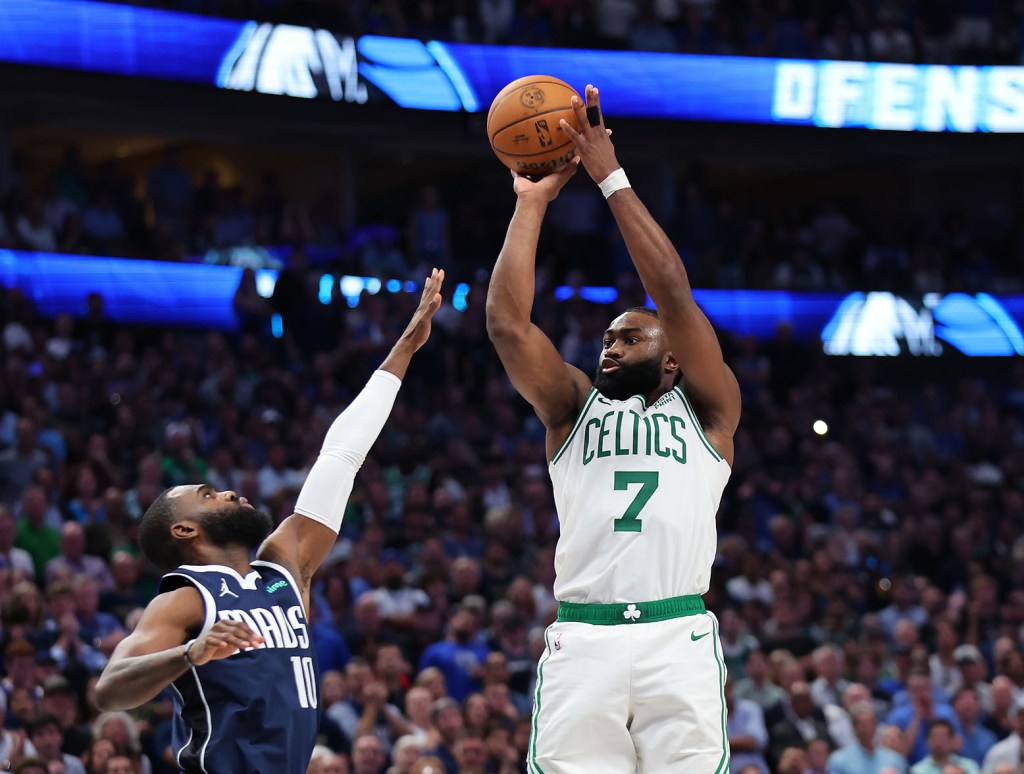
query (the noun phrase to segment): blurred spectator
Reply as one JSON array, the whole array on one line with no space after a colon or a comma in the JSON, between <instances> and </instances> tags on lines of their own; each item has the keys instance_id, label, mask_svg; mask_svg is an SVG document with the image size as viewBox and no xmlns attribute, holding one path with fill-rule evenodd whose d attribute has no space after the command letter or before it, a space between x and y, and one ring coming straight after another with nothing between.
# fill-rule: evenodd
<instances>
[{"instance_id":1,"label":"blurred spectator","mask_svg":"<svg viewBox=\"0 0 1024 774\"><path fill-rule=\"evenodd\" d=\"M313 750L309 766L305 774L349 774L350 770L347 757L338 754L325 746L318 744Z\"/></svg>"},{"instance_id":2,"label":"blurred spectator","mask_svg":"<svg viewBox=\"0 0 1024 774\"><path fill-rule=\"evenodd\" d=\"M114 616L99 610L100 584L94 577L82 573L73 577L75 593L75 610L79 625L82 640L91 644L108 657L119 642L128 634Z\"/></svg>"},{"instance_id":3,"label":"blurred spectator","mask_svg":"<svg viewBox=\"0 0 1024 774\"><path fill-rule=\"evenodd\" d=\"M106 590L112 587L113 581L106 562L101 558L85 554L86 540L83 527L78 522L67 522L61 527L60 538L60 553L46 564L46 577L48 583L60 578L67 580L79 575L87 576L99 583L101 589Z\"/></svg>"},{"instance_id":4,"label":"blurred spectator","mask_svg":"<svg viewBox=\"0 0 1024 774\"><path fill-rule=\"evenodd\" d=\"M421 657L419 667L422 670L435 665L444 675L449 695L461 702L471 692L479 687L483 664L487 656L488 650L486 646L475 641L478 629L476 621L472 613L463 608L456 611L448 625L448 637L427 647Z\"/></svg>"},{"instance_id":5,"label":"blurred spectator","mask_svg":"<svg viewBox=\"0 0 1024 774\"><path fill-rule=\"evenodd\" d=\"M352 770L353 774L381 774L386 760L386 756L379 739L375 736L367 734L357 738L354 745L352 758L353 762Z\"/></svg>"},{"instance_id":6,"label":"blurred spectator","mask_svg":"<svg viewBox=\"0 0 1024 774\"><path fill-rule=\"evenodd\" d=\"M16 219L14 223L14 233L17 246L23 249L47 252L56 251L58 244L56 233L46 221L42 200L36 196L30 196L23 211Z\"/></svg>"},{"instance_id":7,"label":"blurred spectator","mask_svg":"<svg viewBox=\"0 0 1024 774\"><path fill-rule=\"evenodd\" d=\"M28 724L28 736L36 750L38 756L48 764L63 763L63 774L87 774L79 758L61 752L63 741L63 733L59 720L52 715L41 715Z\"/></svg>"},{"instance_id":8,"label":"blurred spectator","mask_svg":"<svg viewBox=\"0 0 1024 774\"><path fill-rule=\"evenodd\" d=\"M768 748L768 734L765 724L764 714L760 707L753 701L735 698L731 677L726 677L725 694L728 714L727 731L732 767L741 772L748 767L762 774L768 774L769 770L764 755Z\"/></svg>"},{"instance_id":9,"label":"blurred spectator","mask_svg":"<svg viewBox=\"0 0 1024 774\"><path fill-rule=\"evenodd\" d=\"M1012 733L1004 739L991 747L985 756L982 768L983 774L994 774L1001 765L1008 764L1012 767L1018 767L1022 759L1023 752L1021 740L1021 735L1024 730L1024 702L1016 701L1010 714Z\"/></svg>"},{"instance_id":10,"label":"blurred spectator","mask_svg":"<svg viewBox=\"0 0 1024 774\"><path fill-rule=\"evenodd\" d=\"M444 765L446 770L458 771L458 765L455 754L455 748L458 740L464 732L464 720L457 701L449 698L442 698L435 701L432 708L432 720L437 733L437 742L435 746L426 750L426 754L437 757Z\"/></svg>"},{"instance_id":11,"label":"blurred spectator","mask_svg":"<svg viewBox=\"0 0 1024 774\"><path fill-rule=\"evenodd\" d=\"M833 753L828 760L828 774L881 774L885 771L906 772L907 766L904 758L892 750L876 744L877 718L874 708L868 703L862 703L853 706L850 711L856 737L856 742Z\"/></svg>"},{"instance_id":12,"label":"blurred spectator","mask_svg":"<svg viewBox=\"0 0 1024 774\"><path fill-rule=\"evenodd\" d=\"M189 176L182 166L180 150L177 146L168 146L163 153L162 163L151 170L147 183L146 192L156 223L166 229L167 233L177 241L182 242L187 238L187 229L191 219L193 199L193 187Z\"/></svg>"},{"instance_id":13,"label":"blurred spectator","mask_svg":"<svg viewBox=\"0 0 1024 774\"><path fill-rule=\"evenodd\" d=\"M24 549L15 546L17 527L9 510L5 506L0 506L0 570L6 570L12 572L21 572L25 577L35 578L34 562L30 553Z\"/></svg>"},{"instance_id":14,"label":"blurred spectator","mask_svg":"<svg viewBox=\"0 0 1024 774\"><path fill-rule=\"evenodd\" d=\"M421 757L423 750L423 744L414 736L407 736L400 737L396 742L392 752L393 765L386 770L385 774L409 774L410 769L417 759Z\"/></svg>"},{"instance_id":15,"label":"blurred spectator","mask_svg":"<svg viewBox=\"0 0 1024 774\"><path fill-rule=\"evenodd\" d=\"M979 765L983 762L986 754L997 742L997 736L980 722L982 713L977 691L972 687L965 686L960 688L953 698L953 706L961 727L962 744L959 752Z\"/></svg>"},{"instance_id":16,"label":"blurred spectator","mask_svg":"<svg viewBox=\"0 0 1024 774\"><path fill-rule=\"evenodd\" d=\"M780 760L784 750L791 746L806 747L812 740L819 739L831 744L826 720L821 708L814 704L811 687L806 682L798 681L790 686L787 697L783 704L782 719L773 724L769 730L771 759L776 762Z\"/></svg>"},{"instance_id":17,"label":"blurred spectator","mask_svg":"<svg viewBox=\"0 0 1024 774\"><path fill-rule=\"evenodd\" d=\"M42 580L48 563L60 554L60 533L45 521L48 507L46 495L41 487L31 486L25 492L22 498L21 509L22 520L17 529L15 545L29 553L36 571L38 579Z\"/></svg>"},{"instance_id":18,"label":"blurred spectator","mask_svg":"<svg viewBox=\"0 0 1024 774\"><path fill-rule=\"evenodd\" d=\"M407 226L409 245L412 261L418 273L423 267L445 266L454 275L457 266L451 262L449 213L441 201L440 194L435 186L425 186L420 192L417 202L410 212Z\"/></svg>"},{"instance_id":19,"label":"blurred spectator","mask_svg":"<svg viewBox=\"0 0 1024 774\"><path fill-rule=\"evenodd\" d=\"M82 756L88 748L93 737L88 729L79 723L77 695L71 683L60 674L49 676L42 684L42 697L40 707L41 714L54 716L59 722L63 735L62 751L73 756Z\"/></svg>"},{"instance_id":20,"label":"blurred spectator","mask_svg":"<svg viewBox=\"0 0 1024 774\"><path fill-rule=\"evenodd\" d=\"M747 657L744 666L745 676L734 683L734 693L737 698L753 701L760 707L762 711L782 703L785 698L785 691L771 681L769 674L769 661L761 650L753 650Z\"/></svg>"},{"instance_id":21,"label":"blurred spectator","mask_svg":"<svg viewBox=\"0 0 1024 774\"><path fill-rule=\"evenodd\" d=\"M41 468L49 464L49 459L44 451L38 446L38 429L30 419L22 418L17 421L15 443L13 447L0 452L0 502L11 503L19 499L32 482L37 471Z\"/></svg>"},{"instance_id":22,"label":"blurred spectator","mask_svg":"<svg viewBox=\"0 0 1024 774\"><path fill-rule=\"evenodd\" d=\"M125 249L123 245L127 235L125 225L120 214L115 207L112 197L108 191L102 189L82 214L81 227L84 240L93 250L101 254L117 254Z\"/></svg>"},{"instance_id":23,"label":"blurred spectator","mask_svg":"<svg viewBox=\"0 0 1024 774\"><path fill-rule=\"evenodd\" d=\"M823 645L811 654L811 662L814 667L814 672L817 676L811 686L811 695L816 705L821 708L840 703L840 699L850 684L843 676L844 657L841 649L834 645Z\"/></svg>"},{"instance_id":24,"label":"blurred spectator","mask_svg":"<svg viewBox=\"0 0 1024 774\"><path fill-rule=\"evenodd\" d=\"M112 586L100 594L99 609L104 613L113 615L123 624L132 611L145 606L149 600L141 590L139 584L140 567L138 557L126 550L117 550L110 557L110 573L112 580Z\"/></svg>"},{"instance_id":25,"label":"blurred spectator","mask_svg":"<svg viewBox=\"0 0 1024 774\"><path fill-rule=\"evenodd\" d=\"M958 736L961 732L959 721L952 707L947 704L935 702L929 673L923 668L917 668L911 671L907 681L907 689L910 700L908 704L894 708L885 722L900 729L903 734L902 749L906 749L908 761L914 765L927 755L928 723L934 720L943 720L950 724Z\"/></svg>"},{"instance_id":26,"label":"blurred spectator","mask_svg":"<svg viewBox=\"0 0 1024 774\"><path fill-rule=\"evenodd\" d=\"M482 42L489 43L507 43L509 31L515 15L515 5L514 0L477 0L477 12L480 20L482 32Z\"/></svg>"},{"instance_id":27,"label":"blurred spectator","mask_svg":"<svg viewBox=\"0 0 1024 774\"><path fill-rule=\"evenodd\" d=\"M954 752L957 742L956 734L951 724L941 719L936 719L929 722L927 737L928 755L910 769L910 774L944 774L946 767L951 765L957 767L965 774L977 774L980 770L978 764L968 758L958 755Z\"/></svg>"}]
</instances>

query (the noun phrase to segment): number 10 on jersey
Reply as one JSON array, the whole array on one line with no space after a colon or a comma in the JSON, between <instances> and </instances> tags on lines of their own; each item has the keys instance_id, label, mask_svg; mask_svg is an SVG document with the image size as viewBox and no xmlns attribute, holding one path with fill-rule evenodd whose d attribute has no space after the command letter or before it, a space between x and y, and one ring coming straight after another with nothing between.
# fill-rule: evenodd
<instances>
[{"instance_id":1,"label":"number 10 on jersey","mask_svg":"<svg viewBox=\"0 0 1024 774\"><path fill-rule=\"evenodd\" d=\"M642 532L642 522L639 516L642 510L657 490L659 483L659 473L655 471L616 471L614 475L614 487L616 491L628 490L631 485L640 485L640 489L622 517L614 519L614 532Z\"/></svg>"},{"instance_id":2,"label":"number 10 on jersey","mask_svg":"<svg viewBox=\"0 0 1024 774\"><path fill-rule=\"evenodd\" d=\"M302 708L317 708L318 704L317 689L317 679L311 657L291 656L291 661L296 681L299 703Z\"/></svg>"}]
</instances>

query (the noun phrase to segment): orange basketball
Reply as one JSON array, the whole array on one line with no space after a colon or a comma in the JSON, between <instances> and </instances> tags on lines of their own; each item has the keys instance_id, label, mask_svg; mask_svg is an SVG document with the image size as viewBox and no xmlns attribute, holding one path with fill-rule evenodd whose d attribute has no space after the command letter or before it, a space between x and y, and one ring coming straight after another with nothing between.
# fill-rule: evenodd
<instances>
[{"instance_id":1,"label":"orange basketball","mask_svg":"<svg viewBox=\"0 0 1024 774\"><path fill-rule=\"evenodd\" d=\"M571 105L571 98L577 93L564 81L550 76L532 75L515 80L500 91L493 101L487 117L487 131L490 144L498 158L513 171L533 177L543 176L558 170L575 156L575 145L561 129L559 122L563 118L575 129L579 129Z\"/></svg>"}]
</instances>

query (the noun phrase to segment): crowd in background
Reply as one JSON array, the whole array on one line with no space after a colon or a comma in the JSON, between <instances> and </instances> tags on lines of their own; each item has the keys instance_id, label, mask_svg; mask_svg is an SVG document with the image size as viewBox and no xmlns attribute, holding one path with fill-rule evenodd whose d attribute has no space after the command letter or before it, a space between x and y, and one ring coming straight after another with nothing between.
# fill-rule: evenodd
<instances>
[{"instance_id":1,"label":"crowd in background","mask_svg":"<svg viewBox=\"0 0 1024 774\"><path fill-rule=\"evenodd\" d=\"M988 377L953 367L930 378L881 369L874 360L832 360L791 340L783 326L774 342L724 339L725 353L741 384L745 414L736 438L736 463L719 515L720 543L707 605L718 614L728 673L729 733L734 772L839 773L884 770L924 772L1019 772L1024 701L1024 430L1024 366L1003 367ZM124 327L107 322L98 296L84 319L41 320L26 297L9 290L0 302L0 613L2 666L0 762L31 754L48 761L46 772L110 772L107 756L124 754L133 774L168 771L171 703L166 695L130 715L96 711L95 678L154 592L155 576L139 557L134 536L141 513L166 486L198 481L236 490L280 520L288 514L328 426L383 358L417 301L415 294L365 296L358 307L314 302L315 284L292 272L282 339L264 338L260 304L242 303L243 329L238 335ZM313 772L422 772L436 756L449 774L524 771L537 657L556 605L551 592L558 525L545 465L543 428L508 384L485 333L482 281L472 286L464 312L441 308L429 344L416 357L391 419L358 477L339 541L315 579L311 616L322 679L323 727ZM623 277L615 307L553 299L542 270L535 316L569 361L591 372L599 357L600 332L617 309L642 300L642 291ZM926 767L956 749L958 769ZM827 436L811 432L815 419L828 422Z\"/></svg>"},{"instance_id":2,"label":"crowd in background","mask_svg":"<svg viewBox=\"0 0 1024 774\"><path fill-rule=\"evenodd\" d=\"M733 55L953 64L1021 64L1024 6L1015 0L347 0L145 0L131 3L201 13L320 26L350 35L375 34L461 42Z\"/></svg>"},{"instance_id":3,"label":"crowd in background","mask_svg":"<svg viewBox=\"0 0 1024 774\"><path fill-rule=\"evenodd\" d=\"M371 210L351 229L340 228L336 195L329 191L306 203L286 196L274 171L266 173L258 191L222 186L216 172L192 173L181 163L179 148L169 146L143 182L125 177L114 160L94 168L84 165L76 148L70 147L58 169L31 170L24 155L15 154L7 191L0 193L0 248L181 260L225 260L233 249L281 246L283 262L302 268L313 263L337 272L406 279L424 276L432 265L444 265L454 279L471 279L481 266L491 266L500 249L513 201L505 175L480 175L473 183L395 192L395 201L378 221ZM962 291L1008 293L1021 291L1020 263L1024 256L1024 224L1011 200L995 193L918 213L906 209L864 211L861 197L807 197L781 209L773 199L750 194L740 202L728 191L716 191L697 169L680 183L671 213L661 218L698 286L715 288L775 288L807 291L884 290L907 293ZM582 173L572 180L553 205L539 253L559 282L571 279L576 255L587 255L587 282L608 283L632 265L597 187ZM35 187L28 179L44 179Z\"/></svg>"},{"instance_id":4,"label":"crowd in background","mask_svg":"<svg viewBox=\"0 0 1024 774\"><path fill-rule=\"evenodd\" d=\"M288 515L328 426L378 365L414 309L416 294L365 295L357 306L319 303L319 250L333 270L414 279L435 264L470 284L465 311L442 307L431 340L414 361L392 417L359 475L338 542L315 579L310 615L320 668L323 720L310 774L511 774L524 771L544 628L554 618L553 557L558 525L545 464L543 428L506 379L484 329L485 270L499 250L512 203L504 176L504 198L470 188L424 188L393 205L398 217L341 230L331 191L310 202L291 201L272 172L256 191L223 186L215 173L186 169L172 147L143 180L129 180L114 162L88 168L74 149L43 176L15 156L0 203L0 248L184 260L229 247L286 245L287 262L271 299L260 296L248 271L235 299L237 334L112 325L95 294L83 318L43 319L19 291L0 291L0 769L30 774L158 774L175 771L170 738L171 698L166 693L133 713L102 713L95 705L96 677L155 592L157 577L136 549L137 520L163 488L199 480L237 491L279 520ZM989 368L960 360L921 369L823 356L781 325L773 341L722 338L744 398L734 470L719 513L720 540L707 606L718 614L726 664L732 770L738 774L973 774L1022 774L1024 716L1024 365ZM182 10L323 25L341 31L522 44L904 61L1018 63L1024 3L993 0L747 0L469 0L442 2L283 0L186 0L147 3ZM820 200L782 212L735 199L694 175L683 182L665 224L697 284L704 287L1019 292L1024 227L1012 209L996 200L918 217L905 210L868 215L854 201ZM645 301L598 191L581 175L558 197L542 241L534 317L568 361L592 373L599 357L601 331L618 310ZM553 287L565 280L615 283L615 305L554 300ZM284 336L268 333L275 312Z\"/></svg>"}]
</instances>

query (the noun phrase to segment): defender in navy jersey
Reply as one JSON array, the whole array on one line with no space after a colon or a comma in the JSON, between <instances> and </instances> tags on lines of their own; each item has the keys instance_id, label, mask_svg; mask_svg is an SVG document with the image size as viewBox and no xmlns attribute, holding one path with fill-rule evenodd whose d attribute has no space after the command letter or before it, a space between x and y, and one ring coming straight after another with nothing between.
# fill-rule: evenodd
<instances>
[{"instance_id":1,"label":"defender in navy jersey","mask_svg":"<svg viewBox=\"0 0 1024 774\"><path fill-rule=\"evenodd\" d=\"M102 710L130 709L149 701L168 685L175 687L176 714L173 741L177 764L183 772L211 774L305 774L316 739L319 719L318 676L307 616L311 577L334 545L356 472L386 421L412 356L428 340L433 316L440 305L444 272L435 269L426 281L421 301L407 328L378 371L328 431L321 453L302 488L293 514L272 531L272 520L233 491L218 492L204 484L174 487L160 495L140 521L139 544L147 557L165 572L156 598L150 603L135 630L115 650L97 685L97 703Z\"/></svg>"}]
</instances>

